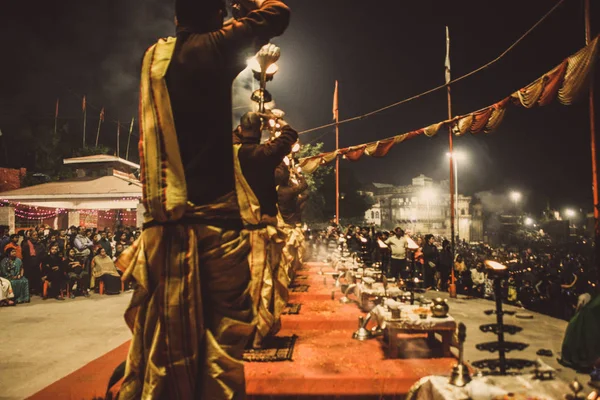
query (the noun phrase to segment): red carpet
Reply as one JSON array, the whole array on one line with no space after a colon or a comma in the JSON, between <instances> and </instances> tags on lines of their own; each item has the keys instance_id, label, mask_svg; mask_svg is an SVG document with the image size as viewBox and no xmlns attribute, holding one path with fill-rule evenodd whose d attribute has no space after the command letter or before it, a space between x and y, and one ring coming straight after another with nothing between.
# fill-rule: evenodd
<instances>
[{"instance_id":1,"label":"red carpet","mask_svg":"<svg viewBox=\"0 0 600 400\"><path fill-rule=\"evenodd\" d=\"M254 400L264 399L311 398L377 399L402 397L415 382L423 376L435 374L441 375L449 373L456 360L449 358L398 359L386 359L385 346L380 338L362 342L350 338L357 326L358 316L363 315L355 304L343 305L338 300L341 295L338 289L332 301L333 279L328 275L327 284L323 284L323 276L316 274L318 270L317 264L309 263L310 271L301 271L298 275L307 275L307 279L297 280L299 284L310 285L308 292L290 294L290 302L303 304L299 315L283 315L281 336L298 335L292 362L258 363L246 363L247 394ZM104 393L108 381L115 367L125 360L128 347L127 342L121 346L51 385L34 395L29 399L88 399Z\"/></svg>"},{"instance_id":2,"label":"red carpet","mask_svg":"<svg viewBox=\"0 0 600 400\"><path fill-rule=\"evenodd\" d=\"M52 384L29 398L31 400L47 400L51 399L70 400L80 400L84 399L89 400L96 396L104 398L109 380L115 368L125 360L129 349L129 341L120 346Z\"/></svg>"}]
</instances>

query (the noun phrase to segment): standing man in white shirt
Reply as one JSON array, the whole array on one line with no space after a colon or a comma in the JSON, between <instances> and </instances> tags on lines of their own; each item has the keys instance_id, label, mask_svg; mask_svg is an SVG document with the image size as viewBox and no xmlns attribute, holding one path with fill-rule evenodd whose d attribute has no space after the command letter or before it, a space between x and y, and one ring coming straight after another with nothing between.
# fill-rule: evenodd
<instances>
[{"instance_id":1,"label":"standing man in white shirt","mask_svg":"<svg viewBox=\"0 0 600 400\"><path fill-rule=\"evenodd\" d=\"M400 277L404 280L410 279L410 270L408 266L406 258L407 256L408 242L405 236L405 232L400 227L396 227L394 231L394 235L391 235L384 243L389 246L391 251L391 259L388 277L393 277L398 279Z\"/></svg>"}]
</instances>

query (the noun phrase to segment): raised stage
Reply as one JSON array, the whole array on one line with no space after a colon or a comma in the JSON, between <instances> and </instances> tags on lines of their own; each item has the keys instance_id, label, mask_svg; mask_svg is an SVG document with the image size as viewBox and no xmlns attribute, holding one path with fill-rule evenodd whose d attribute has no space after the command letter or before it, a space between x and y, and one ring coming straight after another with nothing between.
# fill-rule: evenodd
<instances>
[{"instance_id":1,"label":"raised stage","mask_svg":"<svg viewBox=\"0 0 600 400\"><path fill-rule=\"evenodd\" d=\"M415 382L423 376L435 374L448 374L455 360L451 358L423 358L387 359L385 346L381 337L362 342L351 339L352 333L356 330L359 316L364 315L355 304L342 304L338 301L341 296L331 277L317 274L320 269L327 271L326 264L309 263L299 272L295 283L309 286L306 292L290 293L290 303L302 303L299 315L282 315L282 330L278 336L298 335L293 355L293 361L246 363L247 395L253 399L304 398L327 398L386 399L401 398ZM29 399L88 399L103 395L109 378L115 367L125 359L128 347L127 342L33 395ZM410 339L419 342L419 337ZM332 301L332 291L336 292Z\"/></svg>"}]
</instances>

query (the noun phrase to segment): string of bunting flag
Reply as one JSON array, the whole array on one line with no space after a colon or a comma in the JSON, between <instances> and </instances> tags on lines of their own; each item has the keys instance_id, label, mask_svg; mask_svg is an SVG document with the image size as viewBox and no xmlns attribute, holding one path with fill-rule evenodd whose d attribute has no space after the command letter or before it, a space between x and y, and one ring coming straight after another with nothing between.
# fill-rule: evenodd
<instances>
[{"instance_id":1,"label":"string of bunting flag","mask_svg":"<svg viewBox=\"0 0 600 400\"><path fill-rule=\"evenodd\" d=\"M454 134L460 136L469 133L474 134L491 132L499 126L509 105L513 105L528 108L547 105L556 99L563 105L570 105L588 89L590 80L598 55L600 44L599 35L585 47L564 60L557 66L533 82L498 102L492 105L465 115L459 116L416 130L373 142L344 148L310 157L300 159L299 164L304 173L314 173L321 165L325 165L333 161L339 156L346 160L357 161L364 155L380 158L386 156L394 146L407 140L424 135L428 137L433 137L442 129L450 125Z\"/></svg>"}]
</instances>

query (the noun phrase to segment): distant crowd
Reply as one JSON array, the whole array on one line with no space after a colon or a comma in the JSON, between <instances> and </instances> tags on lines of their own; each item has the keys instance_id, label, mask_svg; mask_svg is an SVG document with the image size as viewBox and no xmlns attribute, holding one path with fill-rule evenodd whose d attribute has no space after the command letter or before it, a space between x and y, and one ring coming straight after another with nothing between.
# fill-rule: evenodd
<instances>
[{"instance_id":1,"label":"distant crowd","mask_svg":"<svg viewBox=\"0 0 600 400\"><path fill-rule=\"evenodd\" d=\"M556 317L567 320L598 291L598 274L591 263L591 246L575 248L565 245L555 246L546 244L535 249L531 247L506 246L494 248L484 243L467 243L456 238L454 255L450 241L443 237L431 235L408 235L399 227L392 231L378 230L374 226L364 227L350 226L344 229L332 223L327 229L308 233L315 251L327 252L337 248L347 252L368 266L379 268L390 278L395 278L403 284L415 285L425 290L446 291L453 280L459 293L471 297L492 298L492 281L488 278L484 264L485 260L495 260L508 266L510 274L503 287L503 296L507 302Z\"/></svg>"},{"instance_id":2,"label":"distant crowd","mask_svg":"<svg viewBox=\"0 0 600 400\"><path fill-rule=\"evenodd\" d=\"M32 296L40 296L45 299L63 300L80 296L88 297L93 291L105 294L118 294L124 289L120 278L122 274L115 265L116 260L122 252L134 242L141 232L135 228L119 227L114 231L110 228L99 230L73 226L65 230L53 230L46 226L42 225L34 228L22 230L18 233L6 234L0 239L0 248L2 252L0 259L0 306L9 306L29 302Z\"/></svg>"}]
</instances>

